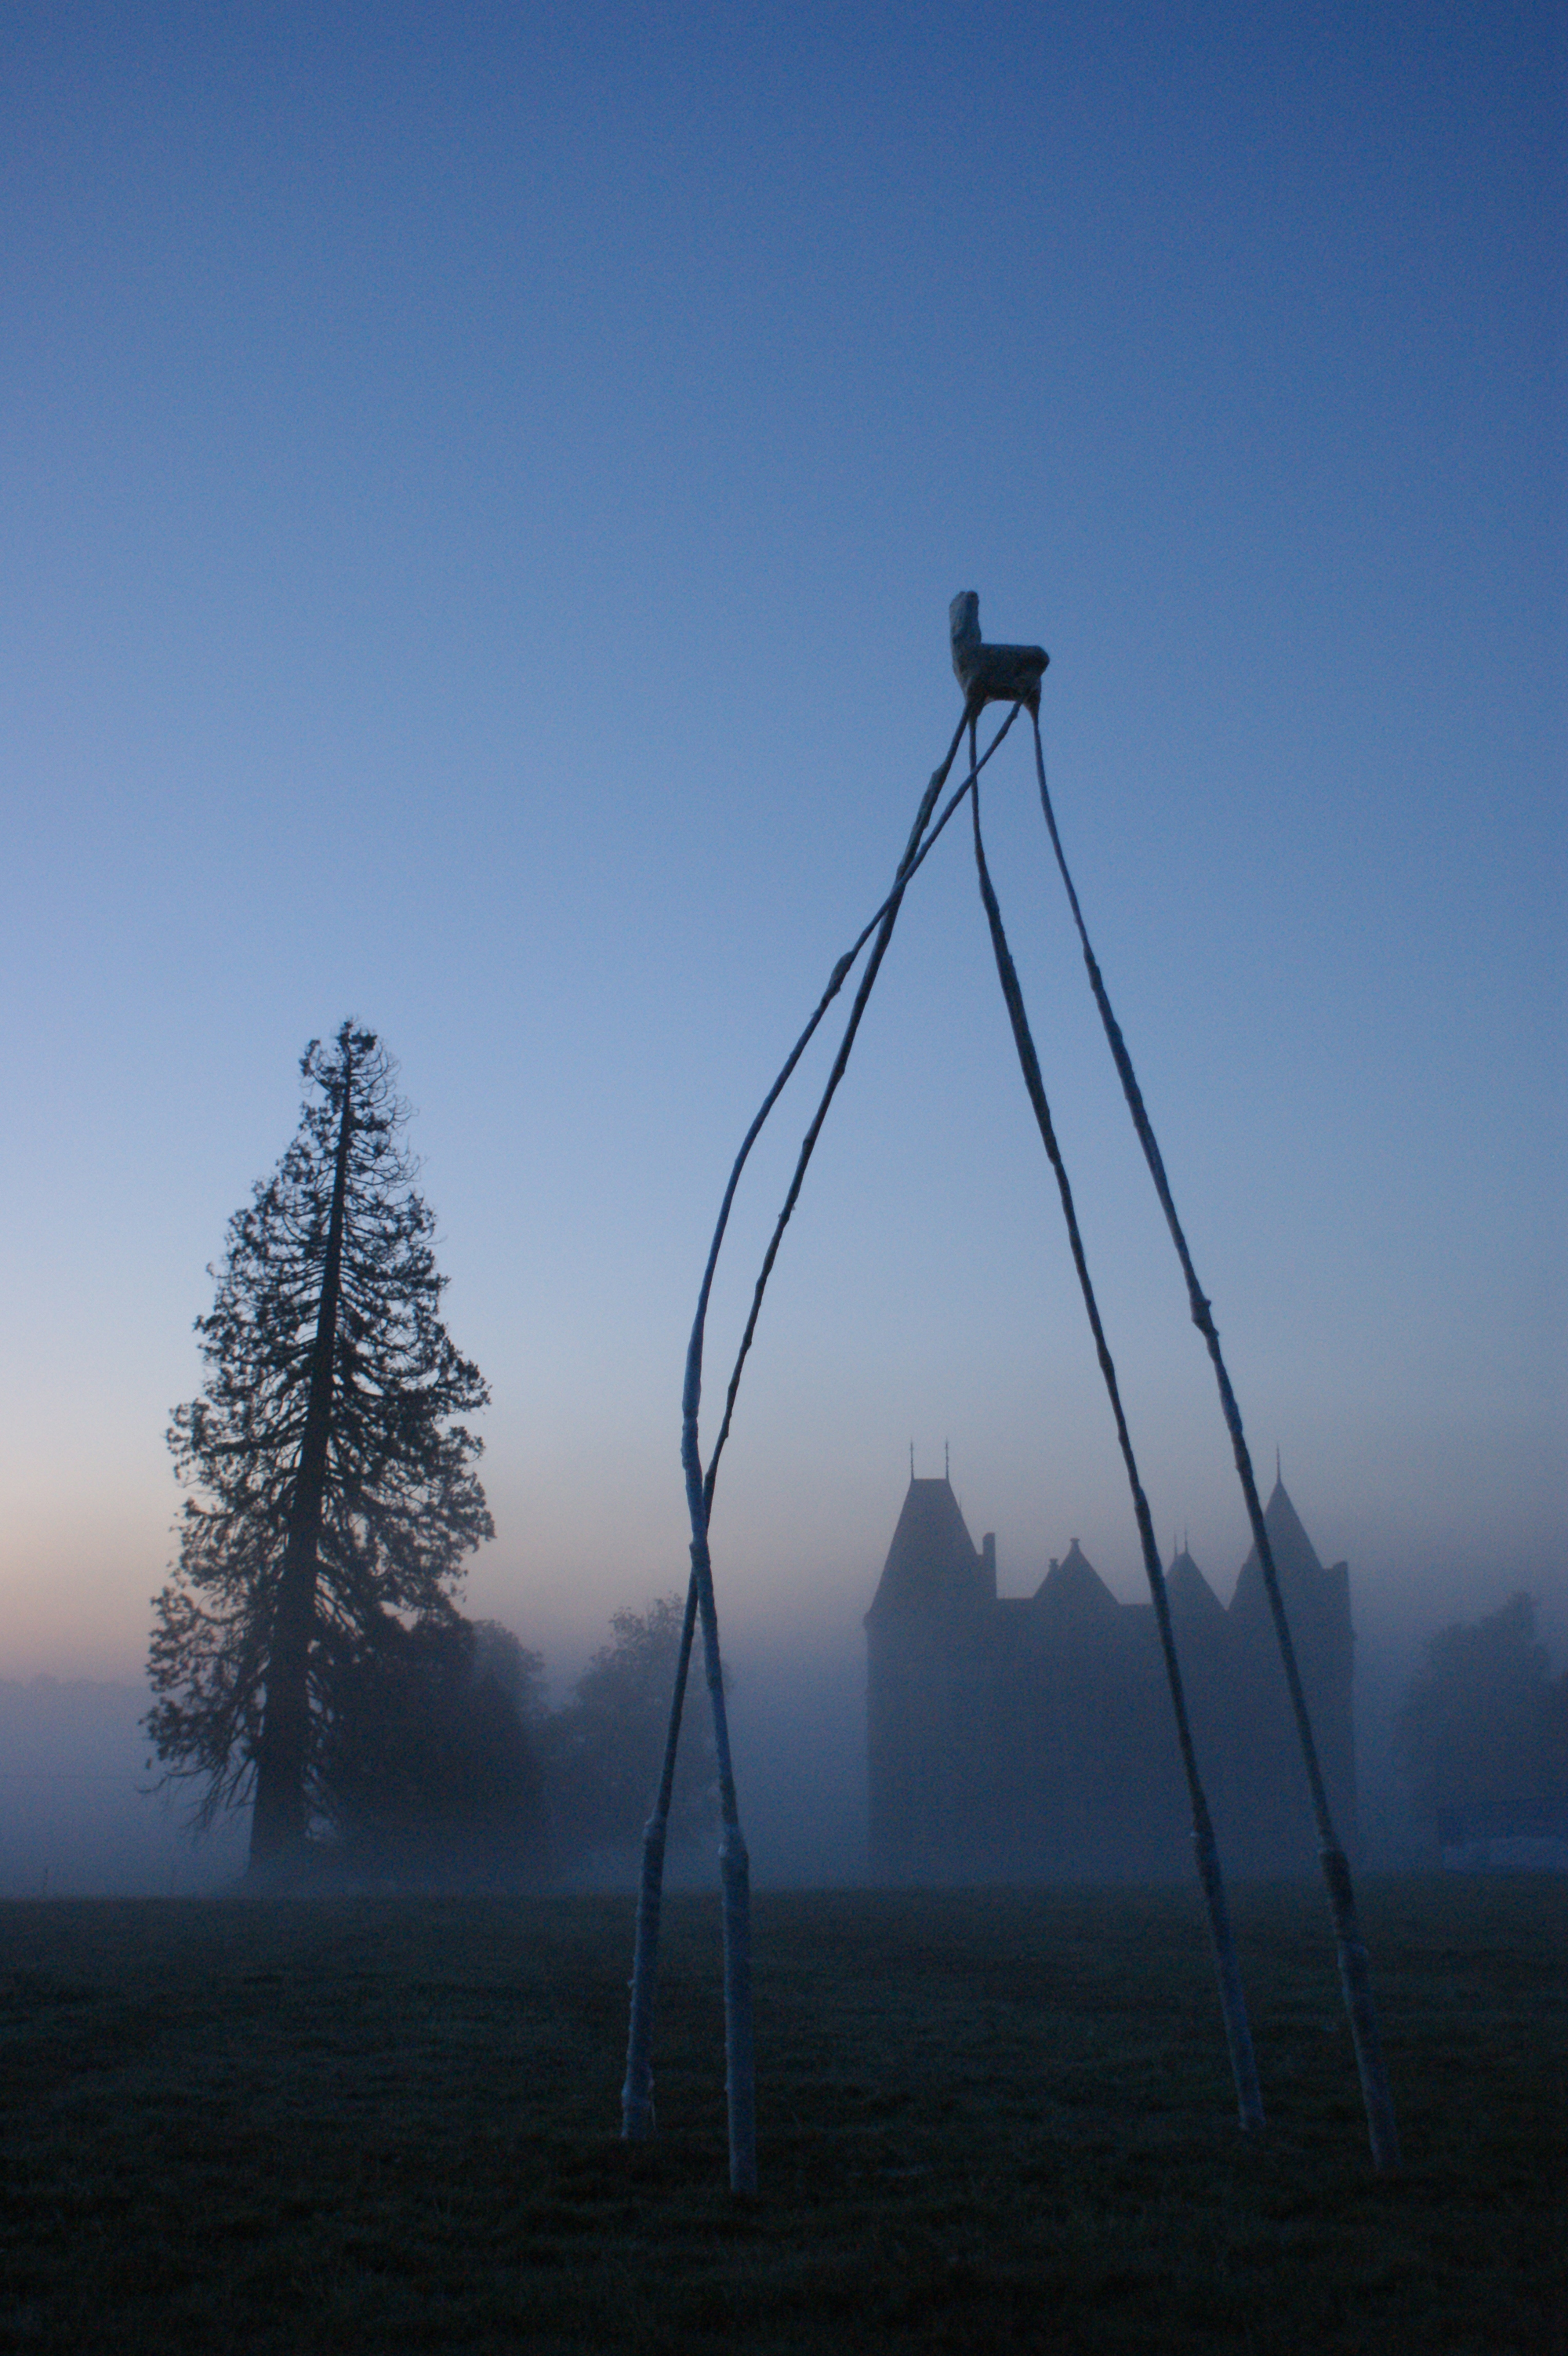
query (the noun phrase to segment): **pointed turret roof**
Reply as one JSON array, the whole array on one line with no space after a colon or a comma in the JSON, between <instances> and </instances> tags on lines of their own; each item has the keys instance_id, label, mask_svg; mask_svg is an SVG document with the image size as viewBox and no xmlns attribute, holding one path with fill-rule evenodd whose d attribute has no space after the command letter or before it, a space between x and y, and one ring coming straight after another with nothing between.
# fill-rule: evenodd
<instances>
[{"instance_id":1,"label":"pointed turret roof","mask_svg":"<svg viewBox=\"0 0 1568 2356\"><path fill-rule=\"evenodd\" d=\"M1293 1568L1321 1573L1323 1567L1281 1479L1278 1476L1264 1513L1264 1523L1277 1566L1283 1570L1287 1563Z\"/></svg>"},{"instance_id":2,"label":"pointed turret roof","mask_svg":"<svg viewBox=\"0 0 1568 2356\"><path fill-rule=\"evenodd\" d=\"M1196 1623L1206 1624L1223 1620L1224 1607L1186 1547L1176 1557L1165 1575L1166 1590L1173 1616Z\"/></svg>"},{"instance_id":3,"label":"pointed turret roof","mask_svg":"<svg viewBox=\"0 0 1568 2356\"><path fill-rule=\"evenodd\" d=\"M1120 1612L1121 1605L1081 1551L1078 1538L1073 1537L1067 1557L1054 1561L1032 1601L1056 1612L1083 1622Z\"/></svg>"},{"instance_id":4,"label":"pointed turret roof","mask_svg":"<svg viewBox=\"0 0 1568 2356\"><path fill-rule=\"evenodd\" d=\"M1278 1476L1264 1513L1264 1523L1283 1590L1318 1591L1325 1578L1324 1569L1281 1480ZM1250 1550L1239 1576L1231 1607L1242 1601L1265 1601L1261 1568L1255 1543Z\"/></svg>"},{"instance_id":5,"label":"pointed turret roof","mask_svg":"<svg viewBox=\"0 0 1568 2356\"><path fill-rule=\"evenodd\" d=\"M983 1598L982 1556L973 1545L949 1479L911 1478L868 1620L894 1611L970 1604Z\"/></svg>"}]
</instances>

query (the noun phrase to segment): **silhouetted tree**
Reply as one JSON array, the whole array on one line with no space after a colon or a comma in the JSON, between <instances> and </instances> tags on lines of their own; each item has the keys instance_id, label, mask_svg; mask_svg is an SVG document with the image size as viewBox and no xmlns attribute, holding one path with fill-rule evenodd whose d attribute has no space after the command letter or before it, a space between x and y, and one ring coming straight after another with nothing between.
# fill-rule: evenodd
<instances>
[{"instance_id":1,"label":"silhouetted tree","mask_svg":"<svg viewBox=\"0 0 1568 2356\"><path fill-rule=\"evenodd\" d=\"M612 1614L613 1641L599 1650L577 1681L572 1700L551 1719L546 1729L546 1773L554 1847L560 1863L591 1849L632 1847L639 1840L659 1782L684 1599L671 1595L654 1600L641 1612L626 1608ZM689 1739L682 1744L671 1827L676 1839L694 1834L711 1811L712 1741ZM705 1712L706 1705L693 1692L687 1708Z\"/></svg>"},{"instance_id":2,"label":"silhouetted tree","mask_svg":"<svg viewBox=\"0 0 1568 2356\"><path fill-rule=\"evenodd\" d=\"M1433 1816L1454 1811L1501 1812L1564 1796L1568 1678L1551 1679L1546 1648L1536 1634L1536 1602L1520 1593L1496 1612L1474 1623L1452 1623L1429 1641L1425 1668L1407 1687L1397 1722L1397 1744L1419 1806Z\"/></svg>"},{"instance_id":3,"label":"silhouetted tree","mask_svg":"<svg viewBox=\"0 0 1568 2356\"><path fill-rule=\"evenodd\" d=\"M493 1532L482 1489L471 1467L482 1445L455 1418L483 1406L489 1394L477 1367L458 1355L441 1323L431 1213L413 1189L414 1168L398 1142L407 1117L392 1088L393 1065L372 1033L345 1023L329 1048L313 1040L301 1061L307 1091L298 1132L276 1171L231 1222L213 1309L196 1322L208 1372L203 1396L176 1410L168 1438L187 1497L176 1572L156 1601L148 1671L156 1699L145 1723L166 1772L205 1783L198 1821L252 1794L252 1866L302 1850L318 1795L319 1736L334 1686L399 1613L436 1625L455 1616L450 1596L465 1555Z\"/></svg>"},{"instance_id":4,"label":"silhouetted tree","mask_svg":"<svg viewBox=\"0 0 1568 2356\"><path fill-rule=\"evenodd\" d=\"M534 1879L546 1865L542 1780L535 1737L542 1718L542 1662L503 1628L452 1617L404 1625L390 1618L338 1668L320 1747L319 1782L322 1808L339 1835L346 1860L357 1868L427 1886Z\"/></svg>"}]
</instances>

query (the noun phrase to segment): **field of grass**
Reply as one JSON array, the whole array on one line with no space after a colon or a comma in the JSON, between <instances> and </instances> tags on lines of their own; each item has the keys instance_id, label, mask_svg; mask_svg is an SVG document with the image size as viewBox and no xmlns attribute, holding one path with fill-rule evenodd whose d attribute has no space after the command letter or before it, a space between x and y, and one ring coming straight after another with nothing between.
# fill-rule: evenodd
<instances>
[{"instance_id":1,"label":"field of grass","mask_svg":"<svg viewBox=\"0 0 1568 2356\"><path fill-rule=\"evenodd\" d=\"M669 1917L656 2054L660 2137L639 2148L617 2141L632 1906L621 1898L44 1902L0 1906L0 2027L5 2051L0 2350L171 2351L1498 2351L1564 2356L1563 2216L1568 1890L1560 1881L1449 1878L1367 1884L1362 1900L1408 2166L1398 2181L1372 2177L1319 1891L1240 1888L1236 1909L1271 2126L1261 2149L1239 2141L1197 1901L1186 1890L780 1894L758 1899L756 1925L761 2199L737 2204L725 2189L716 1906L678 1899Z\"/></svg>"}]
</instances>

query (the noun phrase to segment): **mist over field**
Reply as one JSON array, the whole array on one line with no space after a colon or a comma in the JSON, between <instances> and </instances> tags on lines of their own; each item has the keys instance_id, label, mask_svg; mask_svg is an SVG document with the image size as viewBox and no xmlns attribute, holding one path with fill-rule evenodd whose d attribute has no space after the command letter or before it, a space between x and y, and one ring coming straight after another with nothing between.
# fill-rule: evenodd
<instances>
[{"instance_id":1,"label":"mist over field","mask_svg":"<svg viewBox=\"0 0 1568 2356\"><path fill-rule=\"evenodd\" d=\"M0 1679L0 1897L193 1894L236 1887L244 1872L249 1813L242 1811L194 1838L188 1828L190 1794L157 1789L139 1723L149 1699L139 1682ZM773 1635L745 1630L728 1641L729 1701L740 1806L759 1889L856 1886L867 1881L865 1645L857 1613L831 1627ZM1372 1870L1430 1864L1436 1858L1431 1826L1418 1821L1393 1750L1393 1713L1436 1622L1411 1617L1395 1625L1383 1619L1358 1637L1357 1731L1362 1861ZM707 1834L672 1857L672 1879L679 1887L707 1887L715 1880L716 1813ZM630 1888L636 1861L630 1848L596 1862L590 1884ZM701 1742L708 1708L700 1679L694 1680L685 1740ZM563 1699L586 1655L583 1648L557 1661L553 1690ZM1562 1612L1542 1615L1555 1665L1564 1665ZM1087 1853L1079 1869L1090 1880L1103 1869Z\"/></svg>"},{"instance_id":2,"label":"mist over field","mask_svg":"<svg viewBox=\"0 0 1568 2356\"><path fill-rule=\"evenodd\" d=\"M231 1884L244 1868L246 1826L236 1821L193 1846L175 1808L147 1789L156 1779L147 1772L148 1742L138 1723L150 1700L144 1686L43 1677L0 1681L0 1895L10 1898L191 1894Z\"/></svg>"},{"instance_id":3,"label":"mist over field","mask_svg":"<svg viewBox=\"0 0 1568 2356\"><path fill-rule=\"evenodd\" d=\"M190 1794L152 1791L145 1735L137 1727L149 1697L140 1686L38 1679L0 1681L0 1897L188 1895L236 1886L244 1873L250 1812L241 1811L207 1834L193 1836L188 1826ZM752 1656L739 1664L732 1706L738 1776L757 1880L764 1887L856 1884L866 1879L863 1665L822 1657L779 1664ZM676 1857L674 1877L681 1884L705 1884L714 1879L716 1817L710 1837ZM589 1879L597 1885L630 1887L635 1869L630 1850L601 1861ZM700 1690L693 1695L693 1727L707 1709Z\"/></svg>"}]
</instances>

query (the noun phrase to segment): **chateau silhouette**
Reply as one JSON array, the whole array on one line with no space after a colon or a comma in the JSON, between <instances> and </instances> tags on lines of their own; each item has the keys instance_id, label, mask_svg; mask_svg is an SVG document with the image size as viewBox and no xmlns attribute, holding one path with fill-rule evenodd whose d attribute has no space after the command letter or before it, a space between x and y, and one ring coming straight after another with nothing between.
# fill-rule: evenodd
<instances>
[{"instance_id":1,"label":"chateau silhouette","mask_svg":"<svg viewBox=\"0 0 1568 2356\"><path fill-rule=\"evenodd\" d=\"M866 1616L870 1853L874 1871L901 1880L1023 1877L1164 1878L1191 1870L1190 1821L1152 1605L1119 1602L1073 1541L1029 1598L998 1598L994 1536L974 1547L948 1478L911 1479L875 1596ZM1165 1576L1197 1750L1225 1867L1235 1873L1276 1874L1311 1870L1316 1858L1313 1819L1271 1612L1254 1547L1225 1607L1185 1548ZM1347 1564L1325 1569L1279 1480L1264 1514L1336 1824L1352 1854L1357 1837L1352 1703L1353 1644Z\"/></svg>"}]
</instances>

